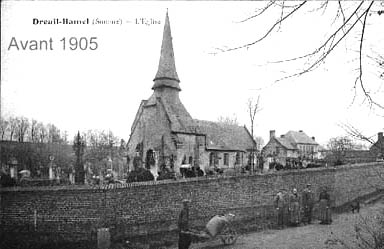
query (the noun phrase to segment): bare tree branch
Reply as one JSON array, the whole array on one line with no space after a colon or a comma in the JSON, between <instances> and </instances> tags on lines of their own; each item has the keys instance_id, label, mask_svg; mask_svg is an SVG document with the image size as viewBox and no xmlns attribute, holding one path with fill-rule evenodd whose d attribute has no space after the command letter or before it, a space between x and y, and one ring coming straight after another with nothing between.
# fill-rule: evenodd
<instances>
[{"instance_id":1,"label":"bare tree branch","mask_svg":"<svg viewBox=\"0 0 384 249\"><path fill-rule=\"evenodd\" d=\"M268 63L285 63L294 61L303 63L304 68L283 77L274 82L282 81L294 77L298 77L319 68L340 43L343 40L350 34L352 30L356 30L356 24L361 22L362 28L359 37L360 44L358 52L358 74L354 83L354 94L352 103L354 103L357 93L357 84L361 90L364 97L364 102L367 102L370 108L377 107L384 110L384 105L375 99L371 90L364 83L363 67L366 68L363 59L366 53L363 50L366 28L368 24L368 17L374 14L381 15L384 11L380 10L371 10L375 1L364 1L351 5L352 9L346 6L346 2L341 1L337 1L336 10L337 12L332 24L341 19L341 24L318 46L312 51L303 55L291 58L270 62ZM268 37L273 31L280 30L282 23L292 16L308 2L305 1L295 5L289 5L282 1L270 1L265 7L261 9L254 15L243 20L242 22L250 20L262 15L276 5L281 8L279 16L275 22L270 27L260 38L252 42L235 47L215 49L220 52L227 52L246 48L247 49L251 46L256 44ZM383 68L384 62L382 55L379 55L376 61L376 65L379 69L379 78L384 80L384 72ZM309 11L311 12L320 11L324 14L327 10L331 2L327 1L322 1L319 7ZM290 9L286 13L285 9Z\"/></svg>"},{"instance_id":2,"label":"bare tree branch","mask_svg":"<svg viewBox=\"0 0 384 249\"><path fill-rule=\"evenodd\" d=\"M275 27L281 23L286 19L293 14L303 6L306 2L305 0L304 2L299 5L299 6L295 8L290 12L282 18L277 21L266 33L266 34L262 36L262 37L255 41L247 44L232 48L226 49L225 52L233 51L236 50L249 47L261 41L267 37L275 28Z\"/></svg>"},{"instance_id":3,"label":"bare tree branch","mask_svg":"<svg viewBox=\"0 0 384 249\"><path fill-rule=\"evenodd\" d=\"M341 30L344 28L345 28L346 24L351 20L355 13L359 11L359 10L363 4L363 2L361 2L358 6L352 13L345 22L342 23L336 31L331 34L325 42L324 42L318 47L310 53L300 56L289 59L287 59L271 62L269 63L280 63L293 61L306 58L314 55L318 53L323 49L325 49L328 43L335 38L340 31Z\"/></svg>"},{"instance_id":4,"label":"bare tree branch","mask_svg":"<svg viewBox=\"0 0 384 249\"><path fill-rule=\"evenodd\" d=\"M245 22L252 19L257 17L264 13L266 11L272 6L274 5L275 1L269 1L269 3L255 14L254 15L247 18L239 22L240 23Z\"/></svg>"},{"instance_id":5,"label":"bare tree branch","mask_svg":"<svg viewBox=\"0 0 384 249\"><path fill-rule=\"evenodd\" d=\"M383 109L384 109L384 106L381 105L373 100L369 92L367 92L362 79L363 70L362 61L362 57L363 45L365 30L366 25L366 21L368 14L369 11L373 4L373 0L366 10L362 24L362 32L360 40L359 59L359 75L356 79L355 84L356 87L356 82L359 80L361 89L362 89L365 96L368 100L370 105L372 106L373 104Z\"/></svg>"},{"instance_id":6,"label":"bare tree branch","mask_svg":"<svg viewBox=\"0 0 384 249\"><path fill-rule=\"evenodd\" d=\"M343 35L337 42L325 51L323 53L317 60L305 69L297 73L293 74L290 75L277 80L276 82L277 82L290 78L300 76L304 74L312 71L318 67L327 57L333 50L345 37L353 28L356 24L362 17L366 12L365 10L362 15L359 16L359 17L352 25Z\"/></svg>"},{"instance_id":7,"label":"bare tree branch","mask_svg":"<svg viewBox=\"0 0 384 249\"><path fill-rule=\"evenodd\" d=\"M374 144L375 142L373 138L375 136L367 136L363 134L363 132L354 126L350 124L344 123L340 123L339 125L348 135L349 136L361 141L367 142L371 144Z\"/></svg>"}]
</instances>

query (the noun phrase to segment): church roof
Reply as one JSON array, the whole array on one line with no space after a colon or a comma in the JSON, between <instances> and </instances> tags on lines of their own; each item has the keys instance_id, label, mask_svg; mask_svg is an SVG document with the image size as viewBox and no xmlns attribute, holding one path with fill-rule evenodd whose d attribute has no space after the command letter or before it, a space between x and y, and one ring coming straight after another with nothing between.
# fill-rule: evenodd
<instances>
[{"instance_id":1,"label":"church roof","mask_svg":"<svg viewBox=\"0 0 384 249\"><path fill-rule=\"evenodd\" d=\"M175 59L173 48L172 37L168 13L167 11L164 26L163 37L160 57L158 69L157 73L154 79L154 84L152 88L154 90L159 87L165 86L175 88L178 90L181 90L179 86L180 81L176 72Z\"/></svg>"},{"instance_id":2,"label":"church roof","mask_svg":"<svg viewBox=\"0 0 384 249\"><path fill-rule=\"evenodd\" d=\"M193 119L184 106L181 102L182 101L178 101L178 103L168 103L165 99L161 98L157 98L157 101L164 109L167 117L170 122L172 132L191 133L197 133L196 125L195 124Z\"/></svg>"},{"instance_id":3,"label":"church roof","mask_svg":"<svg viewBox=\"0 0 384 249\"><path fill-rule=\"evenodd\" d=\"M193 119L197 126L200 133L206 134L207 149L210 150L247 151L255 148L255 143L251 136L246 128L241 126L225 124L216 122Z\"/></svg>"}]
</instances>

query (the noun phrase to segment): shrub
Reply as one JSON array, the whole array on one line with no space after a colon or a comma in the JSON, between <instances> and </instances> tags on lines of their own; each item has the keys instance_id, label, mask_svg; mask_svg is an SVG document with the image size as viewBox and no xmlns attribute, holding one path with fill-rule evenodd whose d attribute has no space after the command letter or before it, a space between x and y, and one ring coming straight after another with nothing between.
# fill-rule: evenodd
<instances>
[{"instance_id":1,"label":"shrub","mask_svg":"<svg viewBox=\"0 0 384 249\"><path fill-rule=\"evenodd\" d=\"M14 178L11 178L11 176L6 174L0 176L0 186L3 187L11 187L16 185L16 182Z\"/></svg>"},{"instance_id":2,"label":"shrub","mask_svg":"<svg viewBox=\"0 0 384 249\"><path fill-rule=\"evenodd\" d=\"M135 170L130 172L127 177L127 183L134 182L139 182L150 181L154 180L154 177L150 171L144 168L139 168Z\"/></svg>"},{"instance_id":3,"label":"shrub","mask_svg":"<svg viewBox=\"0 0 384 249\"><path fill-rule=\"evenodd\" d=\"M160 173L157 179L158 180L162 180L173 179L175 180L176 178L175 173L170 171L164 171L160 172Z\"/></svg>"}]
</instances>

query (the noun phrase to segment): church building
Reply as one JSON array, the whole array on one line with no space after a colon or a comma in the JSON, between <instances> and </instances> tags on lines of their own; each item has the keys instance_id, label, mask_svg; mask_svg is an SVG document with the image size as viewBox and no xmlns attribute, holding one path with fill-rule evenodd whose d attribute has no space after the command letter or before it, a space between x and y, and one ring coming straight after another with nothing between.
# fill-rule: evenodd
<instances>
[{"instance_id":1,"label":"church building","mask_svg":"<svg viewBox=\"0 0 384 249\"><path fill-rule=\"evenodd\" d=\"M162 167L166 167L180 175L180 167L198 167L205 172L214 168L219 168L223 170L241 168L250 163L250 155L257 145L245 126L232 125L193 119L179 98L180 82L176 69L169 18L167 12L165 20L159 65L154 81L152 95L146 100L142 100L132 125L128 145L129 167L130 172L134 169L134 164L132 159L140 157L140 165L150 170L155 177Z\"/></svg>"}]
</instances>

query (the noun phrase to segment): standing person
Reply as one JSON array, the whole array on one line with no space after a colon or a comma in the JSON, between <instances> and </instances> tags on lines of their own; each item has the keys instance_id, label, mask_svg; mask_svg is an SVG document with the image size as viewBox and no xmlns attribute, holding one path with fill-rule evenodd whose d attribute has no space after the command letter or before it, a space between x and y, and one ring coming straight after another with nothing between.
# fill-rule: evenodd
<instances>
[{"instance_id":1,"label":"standing person","mask_svg":"<svg viewBox=\"0 0 384 249\"><path fill-rule=\"evenodd\" d=\"M310 224L312 220L312 212L314 204L314 200L313 193L311 189L311 184L307 184L307 185L303 192L302 197L302 202L304 213L304 215L303 220L304 224Z\"/></svg>"},{"instance_id":2,"label":"standing person","mask_svg":"<svg viewBox=\"0 0 384 249\"><path fill-rule=\"evenodd\" d=\"M290 222L289 209L289 198L290 194L289 191L285 190L283 190L283 197L285 201L284 200L283 209L283 220L284 226L289 226Z\"/></svg>"},{"instance_id":3,"label":"standing person","mask_svg":"<svg viewBox=\"0 0 384 249\"><path fill-rule=\"evenodd\" d=\"M274 201L274 206L276 210L277 216L277 225L279 229L282 229L284 226L285 211L284 209L286 205L285 204L285 200L282 191L279 191L276 195Z\"/></svg>"},{"instance_id":4,"label":"standing person","mask_svg":"<svg viewBox=\"0 0 384 249\"><path fill-rule=\"evenodd\" d=\"M178 248L181 249L188 249L191 243L191 236L188 232L189 226L189 204L190 200L185 199L181 202L183 203L183 208L180 213L178 223L179 235Z\"/></svg>"},{"instance_id":5,"label":"standing person","mask_svg":"<svg viewBox=\"0 0 384 249\"><path fill-rule=\"evenodd\" d=\"M319 196L319 214L320 224L331 224L332 222L330 204L330 196L326 189L324 188L321 192Z\"/></svg>"},{"instance_id":6,"label":"standing person","mask_svg":"<svg viewBox=\"0 0 384 249\"><path fill-rule=\"evenodd\" d=\"M295 187L292 191L292 193L289 198L289 206L290 224L294 226L295 226L299 225L300 221L300 206L298 193L296 188Z\"/></svg>"}]
</instances>

